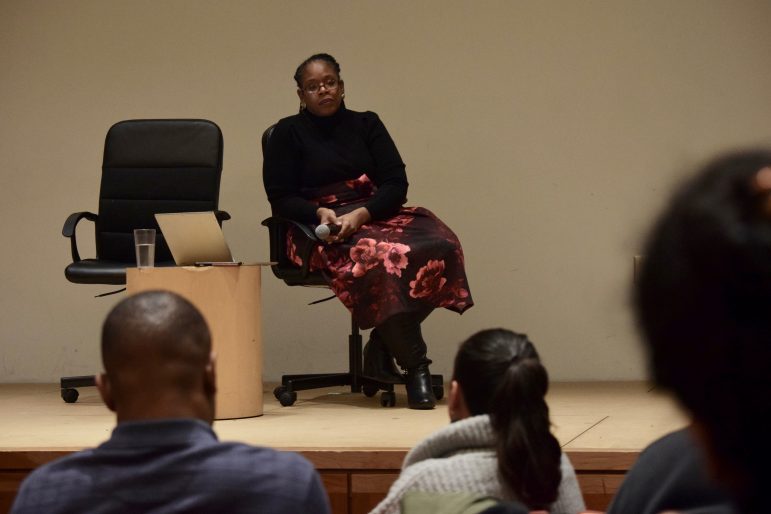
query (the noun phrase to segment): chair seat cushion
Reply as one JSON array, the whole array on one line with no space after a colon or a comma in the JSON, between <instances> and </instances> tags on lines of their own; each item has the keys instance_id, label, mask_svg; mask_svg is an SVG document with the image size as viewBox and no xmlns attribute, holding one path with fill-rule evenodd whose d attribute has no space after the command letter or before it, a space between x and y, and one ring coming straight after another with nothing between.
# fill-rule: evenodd
<instances>
[{"instance_id":1,"label":"chair seat cushion","mask_svg":"<svg viewBox=\"0 0 771 514\"><path fill-rule=\"evenodd\" d=\"M318 287L316 286L328 287L328 283L320 272L311 272L306 277L302 277L300 268L288 267L274 266L273 268L274 274L288 285L293 286L307 286Z\"/></svg>"},{"instance_id":2,"label":"chair seat cushion","mask_svg":"<svg viewBox=\"0 0 771 514\"><path fill-rule=\"evenodd\" d=\"M126 283L126 268L131 267L135 267L135 262L126 262L92 259L86 259L72 263L65 268L65 275L68 281L75 283L88 284L111 284L120 285ZM162 267L175 266L175 262L156 262L156 267Z\"/></svg>"}]
</instances>

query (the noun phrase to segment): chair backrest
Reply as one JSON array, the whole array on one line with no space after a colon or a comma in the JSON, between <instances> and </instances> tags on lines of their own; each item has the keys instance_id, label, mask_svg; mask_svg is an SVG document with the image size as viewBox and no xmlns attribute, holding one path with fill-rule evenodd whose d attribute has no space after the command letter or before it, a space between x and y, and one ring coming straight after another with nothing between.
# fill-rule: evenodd
<instances>
[{"instance_id":1,"label":"chair backrest","mask_svg":"<svg viewBox=\"0 0 771 514\"><path fill-rule=\"evenodd\" d=\"M165 119L161 120L130 120L117 123L111 127L106 136L99 202L99 214L96 226L96 253L98 259L134 262L133 228L158 228L153 214L161 212L217 211L223 158L223 138L219 127L211 121L197 120ZM158 230L155 261L171 261L172 257L163 237Z\"/></svg>"},{"instance_id":2,"label":"chair backrest","mask_svg":"<svg viewBox=\"0 0 771 514\"><path fill-rule=\"evenodd\" d=\"M316 286L327 287L327 283L320 271L310 272L297 265L288 258L286 246L288 225L283 221L272 217L262 222L269 228L270 260L277 263L270 267L275 276L291 286ZM263 133L261 140L263 154L265 158L268 142L276 126L275 124L268 127ZM307 237L296 240L299 254L304 254L307 246L316 246L318 243Z\"/></svg>"},{"instance_id":3,"label":"chair backrest","mask_svg":"<svg viewBox=\"0 0 771 514\"><path fill-rule=\"evenodd\" d=\"M285 280L287 276L291 277L299 274L300 267L296 265L288 258L286 250L286 231L288 227L282 223L269 223L269 230L270 259L277 264L270 267L276 277ZM264 131L261 138L261 146L263 154L265 160L268 143L273 132L277 124L273 124Z\"/></svg>"},{"instance_id":4,"label":"chair backrest","mask_svg":"<svg viewBox=\"0 0 771 514\"><path fill-rule=\"evenodd\" d=\"M274 125L269 126L263 133L261 141L262 150L263 152L263 157L265 154L265 152L267 144L273 132L276 127L276 124L272 124Z\"/></svg>"}]
</instances>

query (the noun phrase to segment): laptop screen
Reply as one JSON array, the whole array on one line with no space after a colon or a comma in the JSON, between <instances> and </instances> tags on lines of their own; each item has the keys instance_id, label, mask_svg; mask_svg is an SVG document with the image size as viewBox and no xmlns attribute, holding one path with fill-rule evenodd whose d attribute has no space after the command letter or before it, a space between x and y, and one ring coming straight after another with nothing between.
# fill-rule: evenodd
<instances>
[{"instance_id":1,"label":"laptop screen","mask_svg":"<svg viewBox=\"0 0 771 514\"><path fill-rule=\"evenodd\" d=\"M155 217L177 265L182 266L194 265L200 262L233 262L232 254L225 240L223 232L216 219L213 211L203 212L161 213L155 214Z\"/></svg>"}]
</instances>

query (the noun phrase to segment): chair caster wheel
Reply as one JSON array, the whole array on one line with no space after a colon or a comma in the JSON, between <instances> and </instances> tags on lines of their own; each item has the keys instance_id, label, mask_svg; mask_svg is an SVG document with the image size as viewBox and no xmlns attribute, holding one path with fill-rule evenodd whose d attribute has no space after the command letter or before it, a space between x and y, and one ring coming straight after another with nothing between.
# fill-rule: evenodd
<instances>
[{"instance_id":1,"label":"chair caster wheel","mask_svg":"<svg viewBox=\"0 0 771 514\"><path fill-rule=\"evenodd\" d=\"M386 391L381 394L380 402L382 407L394 407L396 404L396 394L392 391Z\"/></svg>"},{"instance_id":2,"label":"chair caster wheel","mask_svg":"<svg viewBox=\"0 0 771 514\"><path fill-rule=\"evenodd\" d=\"M293 405L296 401L297 397L297 393L293 391L288 391L285 386L280 386L275 388L273 392L275 397L279 402L284 407Z\"/></svg>"},{"instance_id":3,"label":"chair caster wheel","mask_svg":"<svg viewBox=\"0 0 771 514\"><path fill-rule=\"evenodd\" d=\"M75 389L70 388L61 389L61 398L67 403L75 403L79 396L79 392Z\"/></svg>"},{"instance_id":4,"label":"chair caster wheel","mask_svg":"<svg viewBox=\"0 0 771 514\"><path fill-rule=\"evenodd\" d=\"M444 394L444 390L443 386L435 385L433 386L432 387L432 391L436 399L436 400L440 400L443 398Z\"/></svg>"},{"instance_id":5,"label":"chair caster wheel","mask_svg":"<svg viewBox=\"0 0 771 514\"><path fill-rule=\"evenodd\" d=\"M365 396L369 398L374 396L378 391L380 389L376 386L372 385L366 385L362 386L362 391Z\"/></svg>"}]
</instances>

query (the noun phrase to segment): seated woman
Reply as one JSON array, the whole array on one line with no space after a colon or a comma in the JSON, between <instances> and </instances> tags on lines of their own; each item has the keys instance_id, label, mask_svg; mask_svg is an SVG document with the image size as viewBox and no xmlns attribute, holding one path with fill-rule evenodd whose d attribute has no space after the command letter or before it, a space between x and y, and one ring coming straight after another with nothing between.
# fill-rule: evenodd
<instances>
[{"instance_id":1,"label":"seated woman","mask_svg":"<svg viewBox=\"0 0 771 514\"><path fill-rule=\"evenodd\" d=\"M478 332L461 345L455 360L453 378L448 400L450 418L453 423L431 435L411 450L405 458L401 475L391 488L386 498L373 510L373 514L400 513L400 499L409 491L444 493L455 492L471 492L502 499L519 501L532 510L547 510L553 514L576 514L585 508L574 470L550 430L550 421L545 396L548 386L548 376L533 345L524 335L503 329L492 329Z\"/></svg>"},{"instance_id":2,"label":"seated woman","mask_svg":"<svg viewBox=\"0 0 771 514\"><path fill-rule=\"evenodd\" d=\"M300 101L300 113L278 121L265 148L263 171L264 186L274 214L308 224L336 225L340 231L313 255L310 269L322 271L334 293L353 314L362 329L375 327L364 350L364 374L388 382L402 382L401 374L394 368L393 357L406 372L406 385L410 409L432 409L436 401L432 392L426 344L421 333L421 323L435 307L443 307L461 313L473 305L465 275L463 253L456 235L428 210L418 207L404 207L408 185L404 164L395 145L376 113L349 111L344 104L345 90L338 62L327 53L310 56L298 67L294 76ZM299 234L289 231L287 245L289 257L296 261L294 241Z\"/></svg>"}]
</instances>

